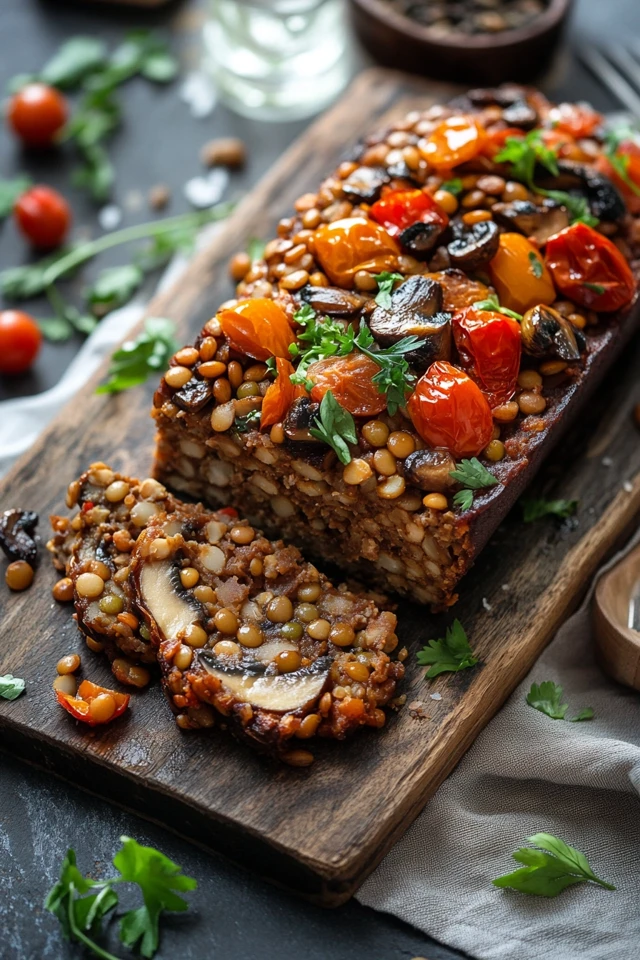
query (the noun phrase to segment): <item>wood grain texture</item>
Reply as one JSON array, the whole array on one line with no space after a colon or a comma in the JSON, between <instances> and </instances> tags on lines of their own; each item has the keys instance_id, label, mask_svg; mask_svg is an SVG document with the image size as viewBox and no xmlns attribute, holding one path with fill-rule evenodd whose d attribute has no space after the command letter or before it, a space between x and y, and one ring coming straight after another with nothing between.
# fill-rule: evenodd
<instances>
[{"instance_id":1,"label":"wood grain texture","mask_svg":"<svg viewBox=\"0 0 640 960\"><path fill-rule=\"evenodd\" d=\"M636 596L640 577L640 547L635 547L619 562L600 578L595 591L593 603L593 624L599 659L603 669L616 680L636 690L640 690L640 633L628 625L631 598Z\"/></svg>"},{"instance_id":2,"label":"wood grain texture","mask_svg":"<svg viewBox=\"0 0 640 960\"><path fill-rule=\"evenodd\" d=\"M477 668L428 682L414 661L417 648L442 632L445 621L405 602L399 607L400 639L410 650L403 690L410 701L424 700L429 719L416 719L405 709L392 716L385 731L364 733L343 744L319 743L313 767L298 771L257 757L217 730L209 735L183 735L175 727L158 688L134 694L129 715L107 729L81 730L55 705L51 688L56 660L64 653L81 650L84 675L103 683L110 680L106 665L82 646L68 609L57 606L49 595L56 576L44 558L32 590L10 597L2 590L0 673L10 672L27 680L27 694L15 702L0 702L1 744L31 761L251 867L264 876L324 904L337 904L348 898L413 819L526 672L567 614L575 607L595 569L629 529L640 510L640 440L629 413L640 397L637 373L640 349L630 348L535 485L547 495L580 499L579 519L557 528L551 520L523 526L517 508L495 535L462 585L463 598L454 611L464 624L481 662ZM230 253L245 246L249 236L270 237L278 217L288 213L297 195L314 188L360 135L371 130L388 114L405 112L425 90L399 75L378 70L362 75L339 105L312 127L242 205L175 287L155 300L148 312L174 318L186 343L231 291L225 268ZM93 460L104 459L120 470L143 474L150 468L154 432L148 415L154 384L112 398L94 395L95 380L63 413L0 486L0 508L19 506L39 510L44 537L49 513L62 509L65 485ZM430 87L429 99L447 94Z\"/></svg>"}]
</instances>

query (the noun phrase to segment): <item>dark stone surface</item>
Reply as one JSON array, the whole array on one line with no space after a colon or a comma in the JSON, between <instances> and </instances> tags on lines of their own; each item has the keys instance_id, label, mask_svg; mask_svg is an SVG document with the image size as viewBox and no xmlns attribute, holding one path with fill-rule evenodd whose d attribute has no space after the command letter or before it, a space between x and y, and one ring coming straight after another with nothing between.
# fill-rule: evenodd
<instances>
[{"instance_id":1,"label":"dark stone surface","mask_svg":"<svg viewBox=\"0 0 640 960\"><path fill-rule=\"evenodd\" d=\"M79 948L62 943L57 922L40 906L68 846L75 847L82 871L106 876L122 833L159 847L199 881L189 914L164 921L160 956L193 960L223 956L229 960L329 960L408 960L419 955L438 960L460 956L387 916L370 911L354 901L330 912L305 904L168 832L8 757L0 755L0 958L4 960L63 960L83 955ZM168 183L174 196L170 212L188 209L181 192L183 181L199 172L198 150L205 141L215 136L240 135L249 145L250 160L245 170L233 176L232 192L241 192L255 182L306 124L265 124L238 118L220 106L205 120L194 120L178 98L176 87L160 88L135 80L125 92L126 124L113 140L112 151L118 173L116 201L123 204L130 190L145 192L153 183ZM84 2L2 0L1 87L13 74L37 68L67 35L93 32L115 42L127 27L156 23L171 26L185 64L194 63L197 52L197 20L202 6L197 3L177 3L153 13ZM72 199L76 223L97 233L94 207L79 194L68 189L69 157L34 158L21 153L4 129L0 133L0 158L4 178L26 168L33 177L63 188ZM637 31L639 19L637 0L579 0L569 39L575 45L584 37L621 40ZM0 378L0 399L39 392L55 384L80 344L45 345L33 373L18 379ZM566 52L550 82L549 93L565 98L590 99L600 110L620 107ZM24 245L8 221L0 232L0 263L3 267L24 262ZM127 263L126 251L116 251L102 258L100 266ZM150 218L146 206L136 213L126 212L123 225ZM92 276L91 268L68 288L77 293ZM119 956L131 955L112 938L111 947ZM43 304L30 305L34 313L47 314ZM354 62L361 65L366 59L356 50Z\"/></svg>"}]
</instances>

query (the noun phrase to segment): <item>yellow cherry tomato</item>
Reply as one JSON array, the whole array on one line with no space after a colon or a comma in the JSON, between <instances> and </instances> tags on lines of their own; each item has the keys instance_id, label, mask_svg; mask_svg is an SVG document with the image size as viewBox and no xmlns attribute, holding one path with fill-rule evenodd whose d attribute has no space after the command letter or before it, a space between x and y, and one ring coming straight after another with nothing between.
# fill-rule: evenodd
<instances>
[{"instance_id":1,"label":"yellow cherry tomato","mask_svg":"<svg viewBox=\"0 0 640 960\"><path fill-rule=\"evenodd\" d=\"M393 271L397 265L397 258L400 252L398 245L383 227L363 217L338 220L320 227L316 232L314 239L314 247L316 258L332 283L342 287L349 287L353 285L353 278L358 271L363 270L376 274L386 271Z\"/></svg>"},{"instance_id":2,"label":"yellow cherry tomato","mask_svg":"<svg viewBox=\"0 0 640 960\"><path fill-rule=\"evenodd\" d=\"M490 275L501 305L522 314L537 304L552 304L557 297L551 276L544 262L542 254L524 235L517 233L505 233L500 236L499 249L489 265Z\"/></svg>"},{"instance_id":3,"label":"yellow cherry tomato","mask_svg":"<svg viewBox=\"0 0 640 960\"><path fill-rule=\"evenodd\" d=\"M450 169L462 163L467 162L479 154L483 148L486 140L486 135L484 130L474 118L457 116L449 118L438 124L428 137L420 142L418 146L421 154L431 165L437 168Z\"/></svg>"}]
</instances>

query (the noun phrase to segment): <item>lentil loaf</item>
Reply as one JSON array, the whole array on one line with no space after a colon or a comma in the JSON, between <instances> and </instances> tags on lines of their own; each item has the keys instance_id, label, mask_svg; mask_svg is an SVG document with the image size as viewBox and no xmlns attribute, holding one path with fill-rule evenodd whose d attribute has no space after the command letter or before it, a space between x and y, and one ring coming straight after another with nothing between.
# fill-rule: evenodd
<instances>
[{"instance_id":1,"label":"lentil loaf","mask_svg":"<svg viewBox=\"0 0 640 960\"><path fill-rule=\"evenodd\" d=\"M194 344L177 352L154 397L157 443L155 474L166 485L210 504L231 503L261 527L364 579L440 609L455 602L458 582L636 327L640 188L629 176L640 167L640 147L605 132L602 117L586 105L552 104L535 90L512 86L472 92L449 103L413 112L383 132L371 136L312 193L301 196L257 261L240 254L230 263L238 291L204 327Z\"/></svg>"}]
</instances>

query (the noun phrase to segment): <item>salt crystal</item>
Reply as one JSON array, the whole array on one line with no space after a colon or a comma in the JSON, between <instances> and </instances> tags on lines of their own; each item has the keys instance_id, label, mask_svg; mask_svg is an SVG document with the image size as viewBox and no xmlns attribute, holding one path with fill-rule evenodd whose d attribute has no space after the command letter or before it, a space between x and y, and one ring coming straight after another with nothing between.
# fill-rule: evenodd
<instances>
[{"instance_id":1,"label":"salt crystal","mask_svg":"<svg viewBox=\"0 0 640 960\"><path fill-rule=\"evenodd\" d=\"M186 182L184 186L184 194L186 198L194 207L203 209L211 206L219 201L228 183L229 175L225 168L220 167L212 169L207 175L195 177Z\"/></svg>"},{"instance_id":2,"label":"salt crystal","mask_svg":"<svg viewBox=\"0 0 640 960\"><path fill-rule=\"evenodd\" d=\"M432 700L438 701L442 700L442 695L439 693L434 693L429 695Z\"/></svg>"},{"instance_id":3,"label":"salt crystal","mask_svg":"<svg viewBox=\"0 0 640 960\"><path fill-rule=\"evenodd\" d=\"M492 611L492 605L488 602L487 598L483 597L482 600L482 605L485 610L485 611L490 612Z\"/></svg>"},{"instance_id":4,"label":"salt crystal","mask_svg":"<svg viewBox=\"0 0 640 960\"><path fill-rule=\"evenodd\" d=\"M603 466L607 467L611 467L613 464L613 460L610 456L606 456L602 458L601 462Z\"/></svg>"},{"instance_id":5,"label":"salt crystal","mask_svg":"<svg viewBox=\"0 0 640 960\"><path fill-rule=\"evenodd\" d=\"M625 481L623 485L623 489L630 494L633 490L633 486L631 482L629 481Z\"/></svg>"},{"instance_id":6,"label":"salt crystal","mask_svg":"<svg viewBox=\"0 0 640 960\"><path fill-rule=\"evenodd\" d=\"M102 229L106 231L110 231L116 229L122 221L122 212L120 208L112 203L101 208L98 214L98 221Z\"/></svg>"},{"instance_id":7,"label":"salt crystal","mask_svg":"<svg viewBox=\"0 0 640 960\"><path fill-rule=\"evenodd\" d=\"M191 114L196 118L204 118L211 114L217 102L216 90L212 80L207 73L199 72L192 72L186 76L179 93L181 100L189 106Z\"/></svg>"}]
</instances>

